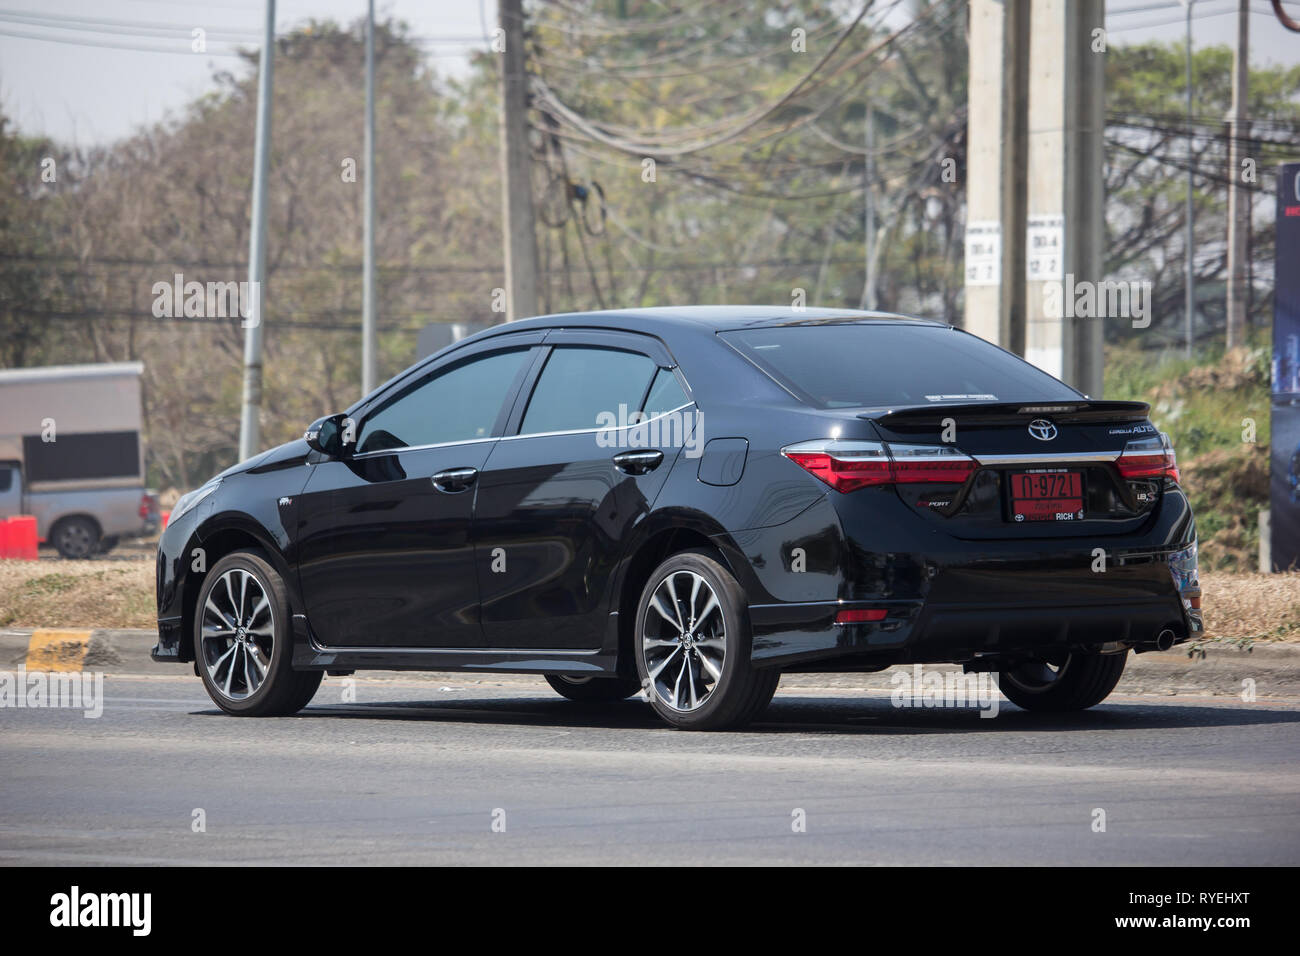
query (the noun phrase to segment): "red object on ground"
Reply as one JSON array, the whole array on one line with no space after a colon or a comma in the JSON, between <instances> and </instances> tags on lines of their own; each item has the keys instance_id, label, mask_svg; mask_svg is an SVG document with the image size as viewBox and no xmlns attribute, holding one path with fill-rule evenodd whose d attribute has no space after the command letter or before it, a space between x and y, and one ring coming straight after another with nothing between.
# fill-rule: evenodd
<instances>
[{"instance_id":1,"label":"red object on ground","mask_svg":"<svg viewBox=\"0 0 1300 956\"><path fill-rule=\"evenodd\" d=\"M8 522L7 521L0 521L0 559L4 559L9 557L9 537Z\"/></svg>"},{"instance_id":2,"label":"red object on ground","mask_svg":"<svg viewBox=\"0 0 1300 956\"><path fill-rule=\"evenodd\" d=\"M170 510L165 510L160 513L161 517L161 530L165 530L168 524L170 515Z\"/></svg>"},{"instance_id":3,"label":"red object on ground","mask_svg":"<svg viewBox=\"0 0 1300 956\"><path fill-rule=\"evenodd\" d=\"M5 533L5 552L8 557L24 560L38 560L38 537L36 516L21 515L7 519Z\"/></svg>"}]
</instances>

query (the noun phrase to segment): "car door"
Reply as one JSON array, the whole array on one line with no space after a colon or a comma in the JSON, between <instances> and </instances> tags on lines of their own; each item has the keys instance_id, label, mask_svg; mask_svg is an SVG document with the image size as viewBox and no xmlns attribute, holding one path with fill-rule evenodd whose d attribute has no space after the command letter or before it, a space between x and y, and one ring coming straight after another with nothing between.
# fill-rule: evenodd
<instances>
[{"instance_id":1,"label":"car door","mask_svg":"<svg viewBox=\"0 0 1300 956\"><path fill-rule=\"evenodd\" d=\"M478 477L532 363L543 333L529 333L467 347L391 386L355 414L355 449L341 458L318 462L297 502L298 576L309 620L319 642L328 647L471 647L481 645L477 587L470 534Z\"/></svg>"},{"instance_id":2,"label":"car door","mask_svg":"<svg viewBox=\"0 0 1300 956\"><path fill-rule=\"evenodd\" d=\"M690 421L689 402L665 349L650 337L623 333L557 331L548 337L544 355L501 440L494 445L479 481L473 538L487 645L508 648L598 649L607 625L613 572L633 527L650 509L685 441L671 428L659 429L666 415L637 426L633 416L650 405L675 405L674 413Z\"/></svg>"}]
</instances>

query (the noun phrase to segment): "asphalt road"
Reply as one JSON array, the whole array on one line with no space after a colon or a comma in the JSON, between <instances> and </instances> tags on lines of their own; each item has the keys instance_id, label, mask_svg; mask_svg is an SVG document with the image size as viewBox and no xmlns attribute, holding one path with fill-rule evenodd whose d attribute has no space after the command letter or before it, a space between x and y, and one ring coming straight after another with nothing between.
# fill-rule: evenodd
<instances>
[{"instance_id":1,"label":"asphalt road","mask_svg":"<svg viewBox=\"0 0 1300 956\"><path fill-rule=\"evenodd\" d=\"M311 706L295 719L227 718L213 707L195 677L108 676L103 717L91 720L72 710L0 708L0 862L7 864L435 864L590 863L1115 864L1299 864L1300 849L1300 699L1116 697L1090 712L1067 719L1033 717L1006 703L997 718L981 719L976 711L898 710L879 692L866 697L843 688L783 688L763 722L741 733L695 734L667 730L640 701L596 707L563 702L540 680L357 680L355 703L341 703L342 681L327 680ZM207 832L193 832L194 810L202 808ZM807 832L794 832L795 809L803 810ZM1105 810L1105 832L1095 832L1097 810Z\"/></svg>"}]
</instances>

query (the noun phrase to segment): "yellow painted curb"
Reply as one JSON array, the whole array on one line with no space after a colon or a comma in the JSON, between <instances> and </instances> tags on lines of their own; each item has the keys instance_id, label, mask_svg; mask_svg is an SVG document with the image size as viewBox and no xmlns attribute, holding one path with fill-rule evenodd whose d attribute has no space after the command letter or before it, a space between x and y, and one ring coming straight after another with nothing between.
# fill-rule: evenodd
<instances>
[{"instance_id":1,"label":"yellow painted curb","mask_svg":"<svg viewBox=\"0 0 1300 956\"><path fill-rule=\"evenodd\" d=\"M92 632L88 630L39 629L33 631L29 640L26 662L27 670L54 671L81 671Z\"/></svg>"}]
</instances>

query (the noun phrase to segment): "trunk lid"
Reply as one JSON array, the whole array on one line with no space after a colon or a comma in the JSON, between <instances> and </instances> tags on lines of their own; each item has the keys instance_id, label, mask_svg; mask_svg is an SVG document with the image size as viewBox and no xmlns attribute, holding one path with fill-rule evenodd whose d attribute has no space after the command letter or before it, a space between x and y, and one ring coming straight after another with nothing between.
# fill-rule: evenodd
<instances>
[{"instance_id":1,"label":"trunk lid","mask_svg":"<svg viewBox=\"0 0 1300 956\"><path fill-rule=\"evenodd\" d=\"M1122 534L1137 530L1149 517L1164 486L1164 479L1125 479L1116 465L1128 442L1160 436L1148 419L1149 405L1139 402L1081 399L1055 403L949 402L859 411L856 417L869 421L889 447L946 446L973 458L978 465L963 483L904 482L894 485L898 495L914 511L955 537L973 539L1063 537Z\"/></svg>"}]
</instances>

